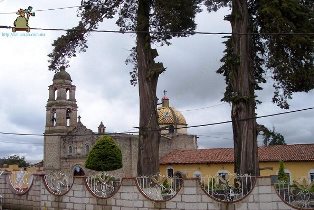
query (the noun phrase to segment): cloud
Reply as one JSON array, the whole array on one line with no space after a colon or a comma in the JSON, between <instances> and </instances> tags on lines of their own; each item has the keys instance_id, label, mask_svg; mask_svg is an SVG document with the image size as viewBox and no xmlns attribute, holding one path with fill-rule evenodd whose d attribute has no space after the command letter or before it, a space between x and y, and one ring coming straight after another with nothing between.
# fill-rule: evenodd
<instances>
[{"instance_id":1,"label":"cloud","mask_svg":"<svg viewBox=\"0 0 314 210\"><path fill-rule=\"evenodd\" d=\"M101 120L110 132L120 132L134 130L134 126L138 126L139 112L138 87L131 86L129 72L133 66L126 66L124 62L136 40L134 35L110 33L91 33L88 38L88 48L86 53L82 53L70 60L71 67L67 70L71 75L73 83L77 87L76 93L78 112L82 117L82 122L89 128L96 131ZM220 102L225 90L225 84L224 77L216 73L223 55L224 45L224 37L217 35L194 35L186 38L173 39L170 46L155 46L159 54L156 60L163 63L167 70L160 76L157 93L160 99L163 94L163 90L167 90L171 105L182 111L189 125L196 125L230 120L230 104ZM45 124L45 107L48 97L48 87L52 82L53 72L48 71L48 54L53 50L51 45L56 38L66 32L59 31L30 31L35 33L43 32L46 36L38 37L4 37L2 33L12 33L8 30L1 29L0 34L1 55L0 74L0 131L36 133L43 133ZM275 129L284 135L287 143L313 143L314 124L312 122L313 110L273 117L258 119L258 122ZM12 154L23 154L28 159L41 159L43 154L42 137L9 136L0 134L0 157ZM232 124L227 124L195 128L189 128L188 133L199 135L199 147L233 147ZM36 16L32 18L30 23L32 27L54 28L71 28L77 24L76 8L64 10L41 12L36 12ZM231 11L225 9L218 12L209 14L205 11L197 16L198 31L217 32L230 32L230 24L222 18ZM31 5L36 9L56 8L77 5L78 1L39 1L31 0L23 4L19 1L14 0L1 2L1 12L12 11ZM263 102L257 109L257 115L271 114L284 111L272 104L271 99L273 90L272 83L263 85L264 90L256 93ZM306 93L297 93L291 101L291 110L313 106L314 102L313 91ZM17 15L13 14L1 16L1 24L12 25ZM117 29L113 20L105 21L99 25L101 29ZM23 142L23 144L8 143L8 141L15 142Z\"/></svg>"}]
</instances>

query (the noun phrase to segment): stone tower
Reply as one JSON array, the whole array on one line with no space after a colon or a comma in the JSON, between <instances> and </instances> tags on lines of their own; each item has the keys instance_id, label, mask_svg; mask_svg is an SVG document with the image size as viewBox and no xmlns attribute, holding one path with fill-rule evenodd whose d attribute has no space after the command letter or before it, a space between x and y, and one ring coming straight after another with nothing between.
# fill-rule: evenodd
<instances>
[{"instance_id":1,"label":"stone tower","mask_svg":"<svg viewBox=\"0 0 314 210\"><path fill-rule=\"evenodd\" d=\"M65 135L70 131L74 129L77 125L77 106L75 96L75 91L76 87L72 85L72 81L70 75L66 72L64 67L61 67L59 72L56 73L53 78L53 84L49 86L49 96L46 107L46 119L44 143L44 166L45 170L56 170L60 169L61 165L60 159L61 155L61 136Z\"/></svg>"}]
</instances>

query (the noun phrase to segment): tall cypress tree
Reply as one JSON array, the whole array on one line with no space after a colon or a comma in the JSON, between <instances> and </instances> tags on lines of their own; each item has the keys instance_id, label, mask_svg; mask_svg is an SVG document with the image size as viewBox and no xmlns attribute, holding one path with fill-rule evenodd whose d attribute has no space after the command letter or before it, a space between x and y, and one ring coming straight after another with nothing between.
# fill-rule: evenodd
<instances>
[{"instance_id":1,"label":"tall cypress tree","mask_svg":"<svg viewBox=\"0 0 314 210\"><path fill-rule=\"evenodd\" d=\"M154 58L158 55L157 50L151 48L152 43L163 44L170 44L169 40L175 37L183 37L188 35L194 30L196 25L194 21L195 14L199 11L198 5L201 0L173 0L169 1L161 0L83 0L79 13L81 20L77 26L53 42L54 49L50 55L50 64L49 69L54 71L58 70L60 66L69 66L69 58L76 56L76 52L84 52L87 48L87 36L91 30L97 29L100 22L107 18L112 18L116 15L118 15L117 25L124 31L136 31L136 44L129 60L135 63L133 71L131 73L131 84L138 84L139 89L140 109L138 163L138 175L151 175L156 174L159 170L159 149L160 133L157 118L157 102L156 92L159 75L165 70L162 63L155 63Z\"/></svg>"},{"instance_id":2,"label":"tall cypress tree","mask_svg":"<svg viewBox=\"0 0 314 210\"><path fill-rule=\"evenodd\" d=\"M256 98L255 90L261 90L260 84L266 82L266 72L272 75L275 90L273 100L278 106L285 109L289 109L288 99L291 99L294 92L308 92L314 88L314 66L313 62L314 44L313 34L314 28L314 2L309 0L204 0L209 12L215 11L222 7L229 7L233 10L225 19L230 21L233 34L224 42L226 46L225 55L221 60L224 64L216 71L225 77L226 85L226 89L223 100L232 104L231 116L232 120L235 155L235 173L240 174L248 174L259 175L257 152L257 126L255 118L256 103L260 103Z\"/></svg>"},{"instance_id":3,"label":"tall cypress tree","mask_svg":"<svg viewBox=\"0 0 314 210\"><path fill-rule=\"evenodd\" d=\"M281 161L279 163L278 177L278 181L279 181L287 183L289 179L288 175L285 173L285 170L284 163L285 162Z\"/></svg>"}]
</instances>

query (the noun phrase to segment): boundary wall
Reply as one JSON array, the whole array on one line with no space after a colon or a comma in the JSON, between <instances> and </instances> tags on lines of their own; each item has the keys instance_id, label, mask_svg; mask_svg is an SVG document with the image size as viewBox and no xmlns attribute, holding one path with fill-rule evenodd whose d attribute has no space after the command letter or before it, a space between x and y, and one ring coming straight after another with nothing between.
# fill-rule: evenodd
<instances>
[{"instance_id":1,"label":"boundary wall","mask_svg":"<svg viewBox=\"0 0 314 210\"><path fill-rule=\"evenodd\" d=\"M199 179L184 179L183 185L179 192L171 199L167 201L154 201L148 198L137 185L136 178L123 178L121 182L121 186L113 196L107 199L94 197L89 190L85 183L85 177L75 177L74 182L71 188L66 194L59 196L50 193L45 185L42 174L34 174L33 182L28 191L23 194L17 194L12 188L8 180L9 173L0 176L0 194L3 198L2 203L3 210L7 209L12 210L158 210L174 210L178 209L183 210L258 210L292 210L297 209L284 202L278 195L274 187L272 186L270 177L258 177L254 189L244 198L236 202L220 202L212 198L204 192L199 183Z\"/></svg>"}]
</instances>

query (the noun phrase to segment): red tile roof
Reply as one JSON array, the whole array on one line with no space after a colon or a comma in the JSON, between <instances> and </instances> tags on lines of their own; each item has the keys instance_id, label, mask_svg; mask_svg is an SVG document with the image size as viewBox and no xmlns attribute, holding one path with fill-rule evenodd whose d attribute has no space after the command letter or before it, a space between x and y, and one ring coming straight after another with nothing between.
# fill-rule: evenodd
<instances>
[{"instance_id":1,"label":"red tile roof","mask_svg":"<svg viewBox=\"0 0 314 210\"><path fill-rule=\"evenodd\" d=\"M184 150L177 150L170 153L162 157L159 164L185 164L208 163L231 163L234 161L233 152L233 148L214 148L210 149L206 149ZM314 144L295 144L293 145L279 145L264 147L259 147L258 150L259 160L262 162L280 161L281 160L286 162L297 161L314 161Z\"/></svg>"}]
</instances>

